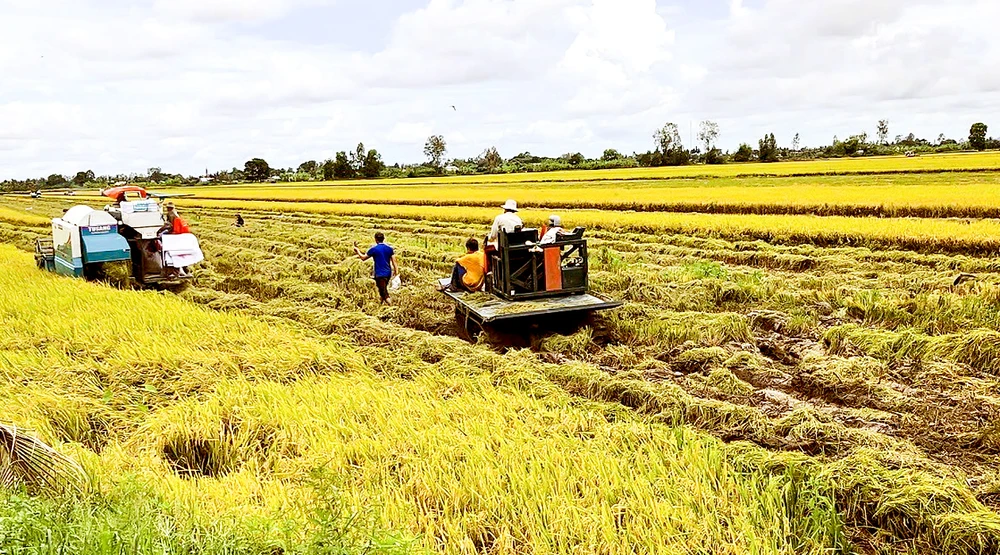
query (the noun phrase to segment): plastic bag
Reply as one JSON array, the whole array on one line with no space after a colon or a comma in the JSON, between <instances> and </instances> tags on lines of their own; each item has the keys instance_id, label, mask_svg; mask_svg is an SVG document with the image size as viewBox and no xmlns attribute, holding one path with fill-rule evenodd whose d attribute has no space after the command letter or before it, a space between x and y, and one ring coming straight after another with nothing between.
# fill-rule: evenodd
<instances>
[{"instance_id":1,"label":"plastic bag","mask_svg":"<svg viewBox=\"0 0 1000 555\"><path fill-rule=\"evenodd\" d=\"M398 290L401 286L401 280L400 276L396 275L390 282L389 287L390 290Z\"/></svg>"}]
</instances>

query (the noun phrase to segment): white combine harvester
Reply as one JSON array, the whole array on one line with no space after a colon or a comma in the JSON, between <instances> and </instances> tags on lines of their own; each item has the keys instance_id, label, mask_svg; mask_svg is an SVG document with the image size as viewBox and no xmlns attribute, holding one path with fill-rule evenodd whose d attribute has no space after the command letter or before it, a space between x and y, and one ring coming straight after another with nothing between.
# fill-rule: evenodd
<instances>
[{"instance_id":1,"label":"white combine harvester","mask_svg":"<svg viewBox=\"0 0 1000 555\"><path fill-rule=\"evenodd\" d=\"M38 267L64 275L96 279L105 274L105 263L125 262L130 265L132 278L137 284L145 286L175 286L191 279L192 275L181 271L204 259L196 237L191 234L160 234L166 221L159 203L141 187L125 186L102 191L103 195L115 200L101 210L81 205L71 208L61 217L52 219L52 239L37 239L35 256Z\"/></svg>"}]
</instances>

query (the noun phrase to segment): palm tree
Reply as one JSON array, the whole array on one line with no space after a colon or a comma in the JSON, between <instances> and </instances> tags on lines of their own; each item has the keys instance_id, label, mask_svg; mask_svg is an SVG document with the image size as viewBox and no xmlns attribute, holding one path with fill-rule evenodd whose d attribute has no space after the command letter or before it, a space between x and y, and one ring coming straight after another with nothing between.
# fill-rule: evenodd
<instances>
[{"instance_id":1,"label":"palm tree","mask_svg":"<svg viewBox=\"0 0 1000 555\"><path fill-rule=\"evenodd\" d=\"M0 487L7 488L23 486L32 491L62 491L66 486L76 487L85 475L78 463L59 453L38 439L25 433L14 425L0 424Z\"/></svg>"}]
</instances>

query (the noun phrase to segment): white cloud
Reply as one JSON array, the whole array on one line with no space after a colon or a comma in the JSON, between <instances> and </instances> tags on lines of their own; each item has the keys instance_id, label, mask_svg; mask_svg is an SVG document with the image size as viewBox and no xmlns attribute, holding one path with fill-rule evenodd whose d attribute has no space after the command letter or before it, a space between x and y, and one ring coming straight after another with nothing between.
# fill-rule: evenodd
<instances>
[{"instance_id":1,"label":"white cloud","mask_svg":"<svg viewBox=\"0 0 1000 555\"><path fill-rule=\"evenodd\" d=\"M425 8L401 16L394 26L389 43L383 51L374 56L366 72L370 84L381 86L414 87L529 79L543 75L561 55L572 36L567 33L565 23L570 7L581 4L581 0L432 0Z\"/></svg>"},{"instance_id":2,"label":"white cloud","mask_svg":"<svg viewBox=\"0 0 1000 555\"><path fill-rule=\"evenodd\" d=\"M334 2L327 0L155 0L154 10L158 15L179 18L199 22L254 21L260 21L276 18L289 12L298 7L314 5L334 5Z\"/></svg>"},{"instance_id":3,"label":"white cloud","mask_svg":"<svg viewBox=\"0 0 1000 555\"><path fill-rule=\"evenodd\" d=\"M601 65L625 75L647 71L656 63L670 60L672 53L670 48L673 44L674 34L656 11L656 0L593 0L592 5L576 6L570 12L570 17L578 34L563 58L563 64L568 68L583 72L589 72Z\"/></svg>"},{"instance_id":4,"label":"white cloud","mask_svg":"<svg viewBox=\"0 0 1000 555\"><path fill-rule=\"evenodd\" d=\"M387 137L389 141L399 144L411 144L418 143L427 139L433 132L433 128L431 124L426 122L399 122L390 130Z\"/></svg>"},{"instance_id":5,"label":"white cloud","mask_svg":"<svg viewBox=\"0 0 1000 555\"><path fill-rule=\"evenodd\" d=\"M0 0L5 26L0 49L0 179L93 169L99 173L143 171L150 165L192 173L241 165L248 157L263 156L280 167L328 157L363 141L391 162L419 162L427 134L443 133L453 157L473 156L492 145L508 155L527 150L547 155L579 150L592 156L611 146L626 151L649 149L652 130L670 120L685 128L705 117L720 121L724 149L775 131L780 140L800 131L806 144L858 132L886 116L895 132L961 136L974 120L1000 114L1000 74L993 67L1000 54L992 26L1000 17L1000 5L990 0L955 0L946 4L924 0L732 1L712 13L707 5L668 6L653 0L430 0L421 8L396 15L383 41L331 46L332 33L322 33L324 17L369 29L373 22L357 19L359 0L51 0L44 2ZM309 33L294 34L295 17L305 12L317 20Z\"/></svg>"}]
</instances>

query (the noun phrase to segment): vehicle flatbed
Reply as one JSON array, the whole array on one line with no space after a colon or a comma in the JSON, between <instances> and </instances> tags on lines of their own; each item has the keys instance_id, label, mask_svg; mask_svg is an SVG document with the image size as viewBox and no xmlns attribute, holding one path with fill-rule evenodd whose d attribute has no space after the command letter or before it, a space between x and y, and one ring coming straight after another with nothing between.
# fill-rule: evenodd
<instances>
[{"instance_id":1,"label":"vehicle flatbed","mask_svg":"<svg viewBox=\"0 0 1000 555\"><path fill-rule=\"evenodd\" d=\"M593 293L576 294L560 297L520 301L507 301L484 292L471 293L467 292L456 292L445 290L444 294L456 302L456 310L484 324L534 317L540 317L563 313L607 310L622 306L622 302L609 300ZM438 281L442 288L450 284L450 278L443 278Z\"/></svg>"}]
</instances>

